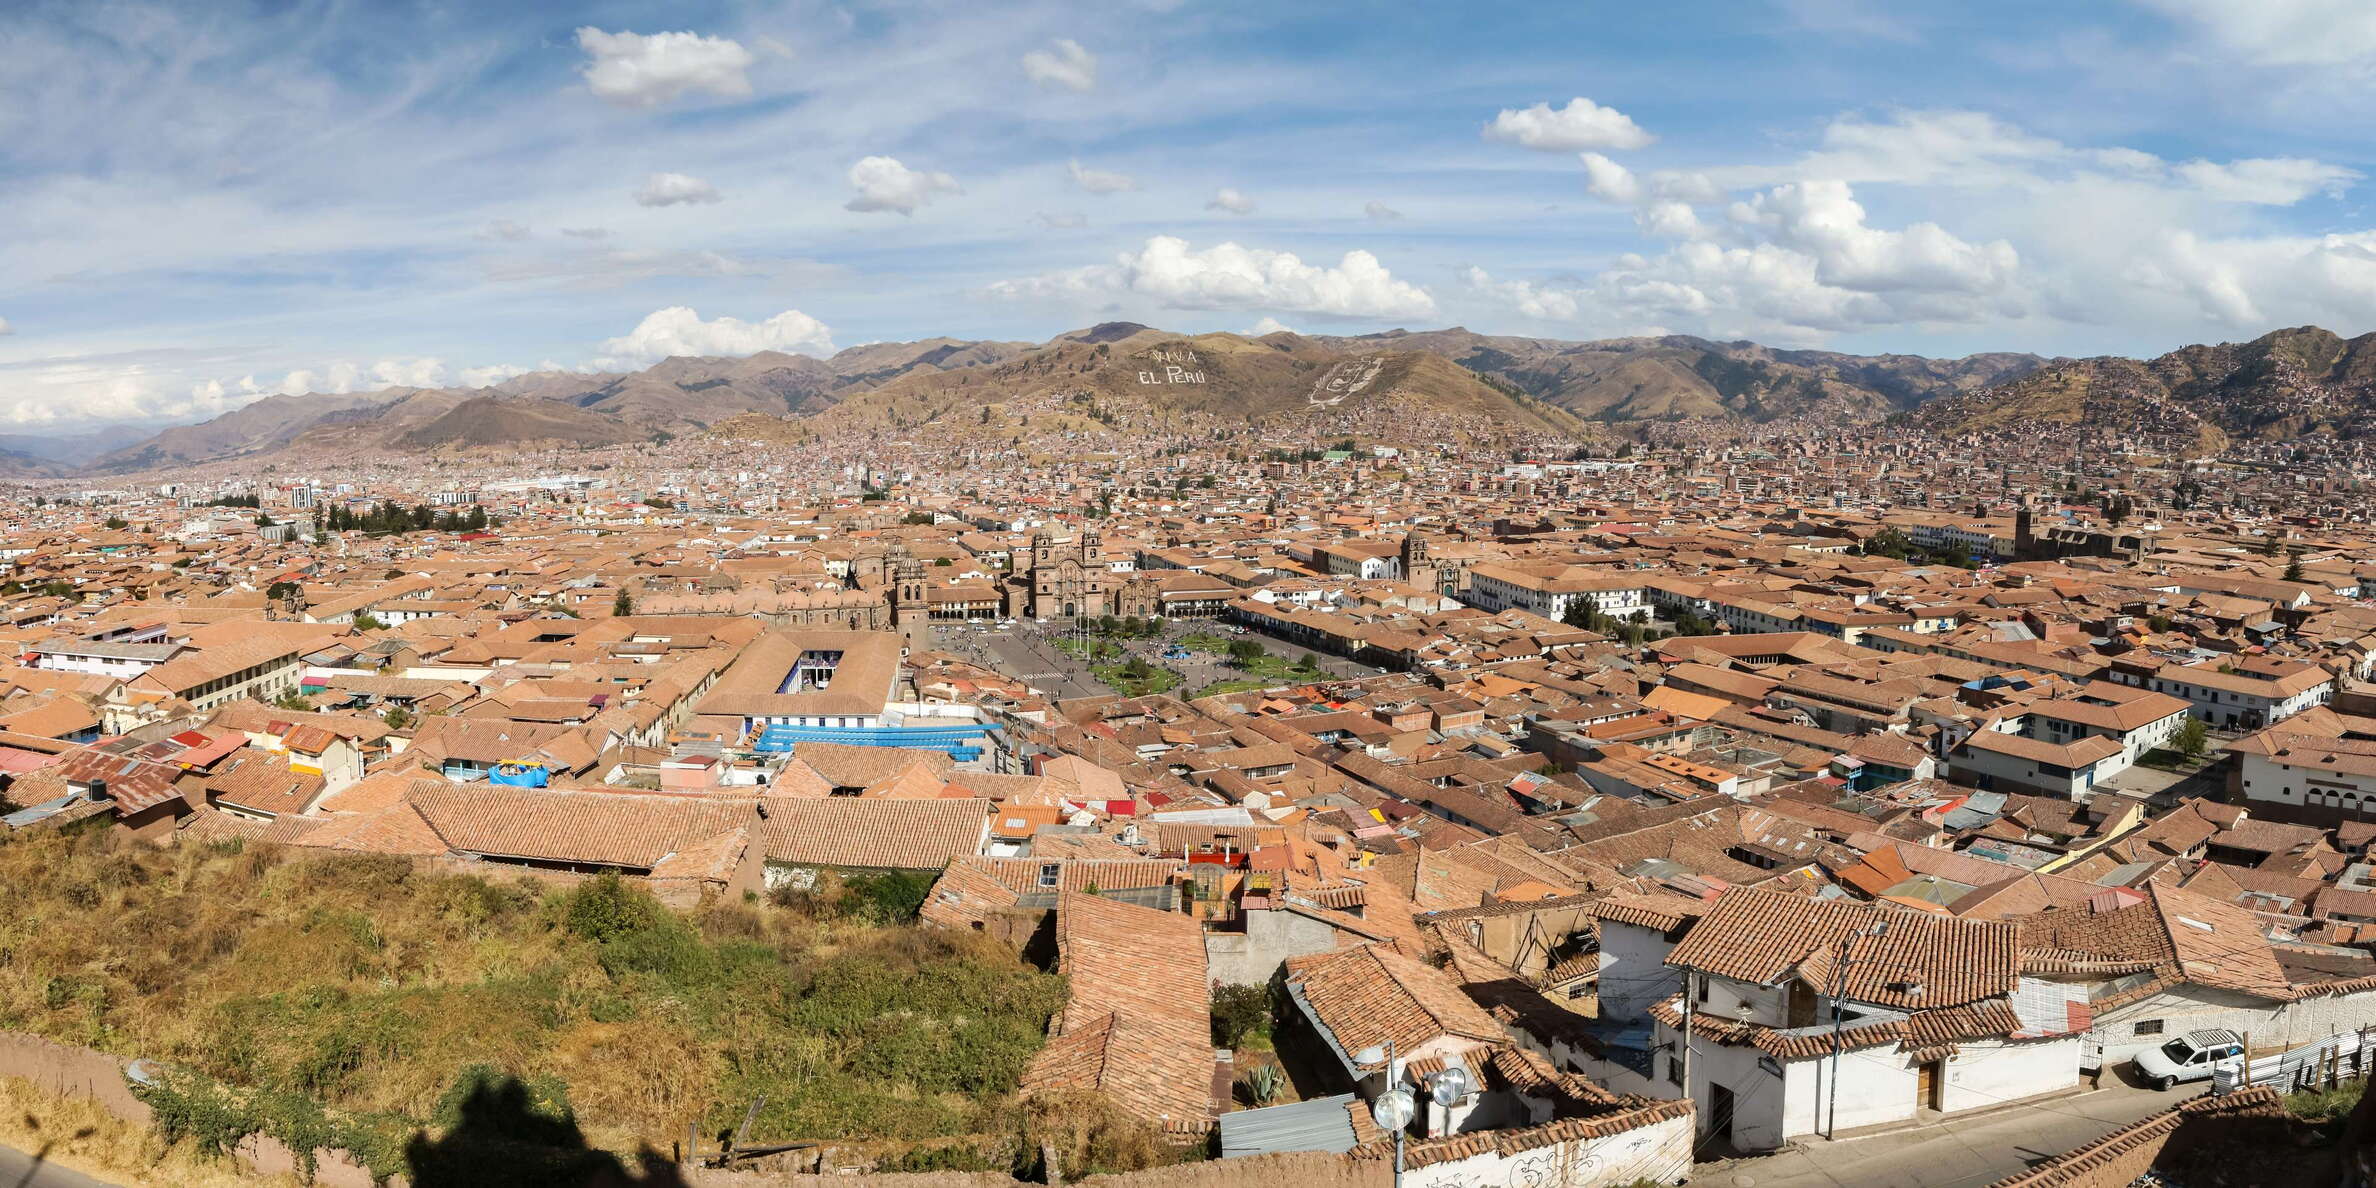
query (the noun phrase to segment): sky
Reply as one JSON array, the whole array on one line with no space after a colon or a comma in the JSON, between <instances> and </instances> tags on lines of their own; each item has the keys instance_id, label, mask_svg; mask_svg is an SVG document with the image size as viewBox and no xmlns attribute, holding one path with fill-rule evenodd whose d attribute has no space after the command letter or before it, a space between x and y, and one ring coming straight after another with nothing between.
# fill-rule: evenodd
<instances>
[{"instance_id":1,"label":"sky","mask_svg":"<svg viewBox=\"0 0 2376 1188\"><path fill-rule=\"evenodd\" d=\"M1575 340L1668 332L1860 352L2144 354L2314 322L2349 335L2376 329L2376 146L2376 5L2364 0L2097 0L2078 3L1783 0L1346 5L1215 0L615 4L17 0L0 6L0 432L50 432L202 420L268 395L493 382L529 369L632 369L672 354L810 353L931 336L1033 340L1107 319L1202 331L1349 333L1442 326Z\"/></svg>"}]
</instances>

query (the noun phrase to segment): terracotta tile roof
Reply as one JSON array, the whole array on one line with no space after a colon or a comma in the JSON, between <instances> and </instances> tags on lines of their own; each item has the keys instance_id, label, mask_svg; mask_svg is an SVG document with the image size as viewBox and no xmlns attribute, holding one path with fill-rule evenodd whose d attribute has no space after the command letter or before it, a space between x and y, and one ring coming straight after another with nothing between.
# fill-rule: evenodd
<instances>
[{"instance_id":1,"label":"terracotta tile roof","mask_svg":"<svg viewBox=\"0 0 2376 1188\"><path fill-rule=\"evenodd\" d=\"M745 826L754 816L755 803L752 799L673 796L459 784L425 779L415 783L406 800L454 851L499 857L649 870L671 855L727 831Z\"/></svg>"},{"instance_id":2,"label":"terracotta tile roof","mask_svg":"<svg viewBox=\"0 0 2376 1188\"><path fill-rule=\"evenodd\" d=\"M1209 990L1201 925L1187 916L1069 892L1061 897L1055 922L1059 969L1069 981L1069 999L1053 1023L1050 1043L1028 1064L1019 1087L1027 1096L1079 1089L1095 1090L1136 1115L1172 1131L1203 1131L1226 1103L1213 1100L1215 1052L1210 1039Z\"/></svg>"},{"instance_id":3,"label":"terracotta tile roof","mask_svg":"<svg viewBox=\"0 0 2376 1188\"><path fill-rule=\"evenodd\" d=\"M971 927L986 921L994 913L1013 907L1026 895L1079 893L1095 887L1100 893L1166 886L1177 878L1183 864L1171 859L1079 859L966 857L951 862L935 884L920 914L924 920L947 927ZM1050 867L1054 867L1056 884L1053 888L1042 886Z\"/></svg>"},{"instance_id":4,"label":"terracotta tile roof","mask_svg":"<svg viewBox=\"0 0 2376 1188\"><path fill-rule=\"evenodd\" d=\"M1429 1042L1449 1036L1491 1045L1506 1042L1508 1034L1492 1016L1463 993L1449 974L1374 944L1291 958L1286 962L1289 983L1297 987L1307 1006L1348 1055L1390 1041L1402 1052L1414 1052Z\"/></svg>"},{"instance_id":5,"label":"terracotta tile roof","mask_svg":"<svg viewBox=\"0 0 2376 1188\"><path fill-rule=\"evenodd\" d=\"M858 869L940 870L953 860L977 855L987 834L992 802L980 799L892 799L831 797L770 799L756 834L770 862Z\"/></svg>"},{"instance_id":6,"label":"terracotta tile roof","mask_svg":"<svg viewBox=\"0 0 2376 1188\"><path fill-rule=\"evenodd\" d=\"M1667 957L1668 964L1762 985L1772 985L1794 971L1814 985L1830 988L1842 943L1848 943L1848 964L1840 973L1843 998L1898 1009L1932 1009L1965 1004L2010 993L2019 978L2019 933L2014 925L1895 910L1871 904L1819 901L1781 893L1737 888L1726 891ZM1886 923L1883 936L1857 935L1862 930Z\"/></svg>"}]
</instances>

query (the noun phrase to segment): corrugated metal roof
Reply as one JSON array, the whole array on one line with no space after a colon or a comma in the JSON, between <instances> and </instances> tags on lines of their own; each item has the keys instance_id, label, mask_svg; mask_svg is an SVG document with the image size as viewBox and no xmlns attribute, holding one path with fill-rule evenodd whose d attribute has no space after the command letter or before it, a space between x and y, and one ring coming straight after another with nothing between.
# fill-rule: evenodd
<instances>
[{"instance_id":1,"label":"corrugated metal roof","mask_svg":"<svg viewBox=\"0 0 2376 1188\"><path fill-rule=\"evenodd\" d=\"M1349 1094L1222 1114L1218 1121L1224 1158L1276 1153L1309 1152L1344 1153L1356 1145L1356 1135L1347 1107L1357 1108L1355 1095Z\"/></svg>"}]
</instances>

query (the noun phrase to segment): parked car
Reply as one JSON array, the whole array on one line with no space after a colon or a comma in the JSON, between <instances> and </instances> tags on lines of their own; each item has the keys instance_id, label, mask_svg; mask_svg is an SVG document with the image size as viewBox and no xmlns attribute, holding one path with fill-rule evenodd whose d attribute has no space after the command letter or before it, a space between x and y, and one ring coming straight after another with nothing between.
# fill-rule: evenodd
<instances>
[{"instance_id":1,"label":"parked car","mask_svg":"<svg viewBox=\"0 0 2376 1188\"><path fill-rule=\"evenodd\" d=\"M2207 1029L2190 1032L2170 1040L2159 1047L2143 1050L2134 1059L2144 1079L2158 1089L2167 1090L2179 1083L2212 1078L2216 1064L2243 1057L2244 1045L2237 1033L2222 1029Z\"/></svg>"}]
</instances>

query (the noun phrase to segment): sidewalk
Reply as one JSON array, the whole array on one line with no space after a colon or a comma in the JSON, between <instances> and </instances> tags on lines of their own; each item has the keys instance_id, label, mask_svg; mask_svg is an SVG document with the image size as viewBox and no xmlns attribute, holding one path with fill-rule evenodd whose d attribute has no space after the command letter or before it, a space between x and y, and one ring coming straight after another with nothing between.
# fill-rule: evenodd
<instances>
[{"instance_id":1,"label":"sidewalk","mask_svg":"<svg viewBox=\"0 0 2376 1188\"><path fill-rule=\"evenodd\" d=\"M2131 1087L2115 1080L2103 1088L2052 1100L1829 1141L1811 1136L1794 1140L1790 1148L1775 1154L1707 1162L1695 1166L1690 1184L1715 1188L1982 1188L2153 1114L2168 1110L2196 1094L2187 1090L2165 1093Z\"/></svg>"}]
</instances>

